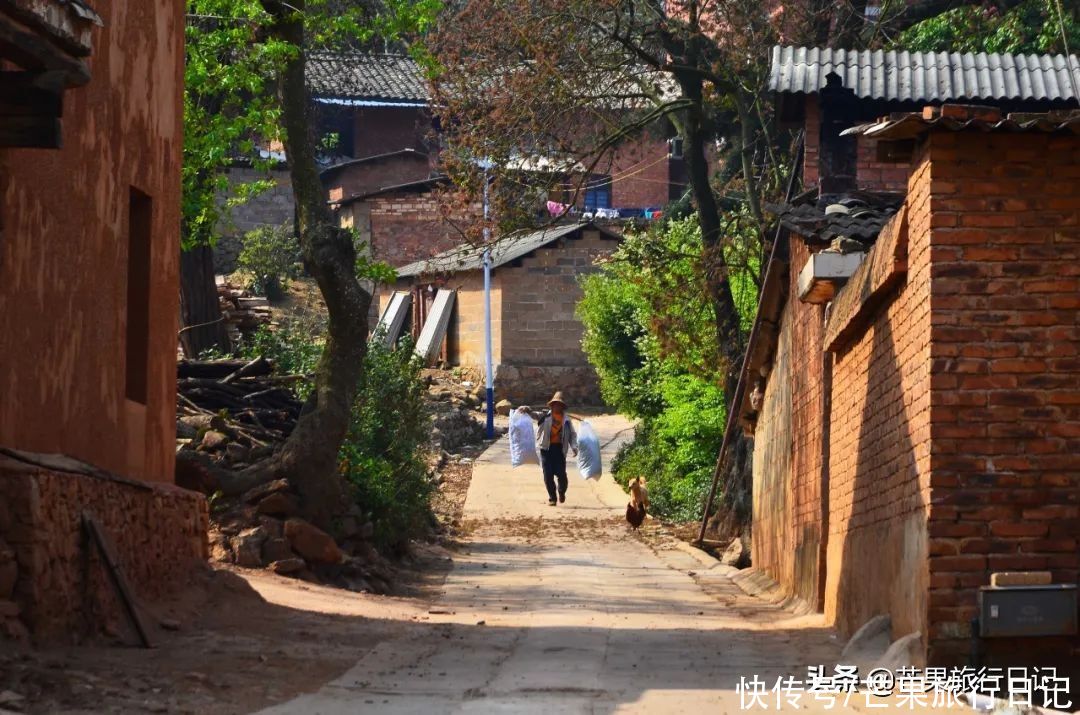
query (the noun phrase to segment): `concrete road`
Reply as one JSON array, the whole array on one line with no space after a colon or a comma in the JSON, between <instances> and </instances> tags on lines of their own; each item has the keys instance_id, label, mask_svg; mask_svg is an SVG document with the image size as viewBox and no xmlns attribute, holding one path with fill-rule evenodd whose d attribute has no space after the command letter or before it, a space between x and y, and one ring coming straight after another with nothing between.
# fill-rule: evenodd
<instances>
[{"instance_id":1,"label":"concrete road","mask_svg":"<svg viewBox=\"0 0 1080 715\"><path fill-rule=\"evenodd\" d=\"M444 594L419 628L408 629L406 636L381 643L342 677L315 692L270 710L274 713L581 713L663 712L714 713L740 712L739 678L757 675L771 685L780 674L804 678L807 664L835 664L841 645L813 616L801 618L746 595L731 580L732 571L674 540L628 532L624 519L626 496L607 474L597 482L584 482L572 466L567 504L549 507L538 467L511 469L505 437L477 460L465 510L467 539L446 582ZM620 443L631 436L630 425L622 418L606 416L591 419L602 438L605 471ZM800 708L813 712L823 709L807 697Z\"/></svg>"}]
</instances>

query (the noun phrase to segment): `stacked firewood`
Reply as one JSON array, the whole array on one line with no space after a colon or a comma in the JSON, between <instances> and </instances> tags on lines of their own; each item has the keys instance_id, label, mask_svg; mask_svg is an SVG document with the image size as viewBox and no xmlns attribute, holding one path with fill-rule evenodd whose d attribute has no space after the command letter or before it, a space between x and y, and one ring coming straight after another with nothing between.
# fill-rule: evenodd
<instances>
[{"instance_id":1,"label":"stacked firewood","mask_svg":"<svg viewBox=\"0 0 1080 715\"><path fill-rule=\"evenodd\" d=\"M272 316L268 300L263 297L257 297L245 288L229 282L222 282L217 285L220 308L228 330L230 341L236 346L242 336L256 331L260 326L272 324Z\"/></svg>"},{"instance_id":2,"label":"stacked firewood","mask_svg":"<svg viewBox=\"0 0 1080 715\"><path fill-rule=\"evenodd\" d=\"M231 359L209 360L182 360L178 362L178 377L177 426L182 448L195 449L218 457L234 466L251 461L269 453L288 436L294 427L302 406L289 387L304 376L273 375L273 363L260 357L250 361Z\"/></svg>"}]
</instances>

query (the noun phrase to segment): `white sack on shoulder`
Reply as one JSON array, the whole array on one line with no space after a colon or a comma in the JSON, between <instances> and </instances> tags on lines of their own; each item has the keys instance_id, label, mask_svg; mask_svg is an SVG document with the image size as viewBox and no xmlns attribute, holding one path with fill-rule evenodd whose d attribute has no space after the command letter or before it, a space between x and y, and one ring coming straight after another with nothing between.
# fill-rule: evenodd
<instances>
[{"instance_id":1,"label":"white sack on shoulder","mask_svg":"<svg viewBox=\"0 0 1080 715\"><path fill-rule=\"evenodd\" d=\"M539 459L537 454L535 436L532 418L528 415L515 411L511 413L509 434L511 461L512 467L517 467L526 464L539 464Z\"/></svg>"},{"instance_id":2,"label":"white sack on shoulder","mask_svg":"<svg viewBox=\"0 0 1080 715\"><path fill-rule=\"evenodd\" d=\"M578 431L578 451L577 458L579 473L583 479L598 479L602 472L601 458L599 438L588 421L582 421Z\"/></svg>"}]
</instances>

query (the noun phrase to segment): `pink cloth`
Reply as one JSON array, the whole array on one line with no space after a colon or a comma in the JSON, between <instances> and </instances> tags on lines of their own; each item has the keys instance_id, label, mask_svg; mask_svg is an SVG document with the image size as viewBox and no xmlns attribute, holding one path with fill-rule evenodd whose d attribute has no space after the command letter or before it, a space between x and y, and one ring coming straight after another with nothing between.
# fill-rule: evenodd
<instances>
[{"instance_id":1,"label":"pink cloth","mask_svg":"<svg viewBox=\"0 0 1080 715\"><path fill-rule=\"evenodd\" d=\"M567 213L569 209L569 205L549 200L546 204L547 210L551 215L556 217L561 216Z\"/></svg>"}]
</instances>

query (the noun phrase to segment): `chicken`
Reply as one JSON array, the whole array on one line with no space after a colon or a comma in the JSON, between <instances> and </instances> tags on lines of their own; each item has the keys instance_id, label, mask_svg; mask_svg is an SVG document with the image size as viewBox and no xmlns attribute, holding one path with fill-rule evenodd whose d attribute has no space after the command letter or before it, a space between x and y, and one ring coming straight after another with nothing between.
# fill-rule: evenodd
<instances>
[{"instance_id":1,"label":"chicken","mask_svg":"<svg viewBox=\"0 0 1080 715\"><path fill-rule=\"evenodd\" d=\"M649 504L647 486L643 477L638 477L630 482L629 487L631 499L627 506L626 515L627 522L636 530L641 526L645 519Z\"/></svg>"}]
</instances>

